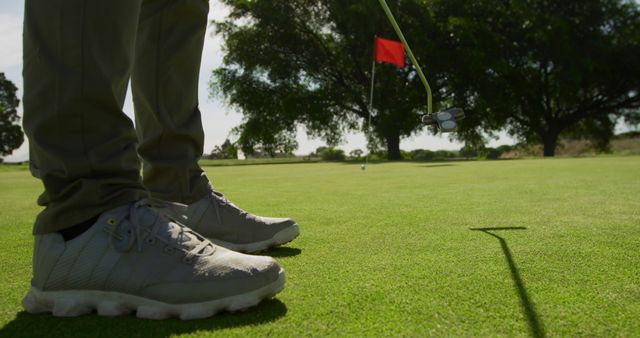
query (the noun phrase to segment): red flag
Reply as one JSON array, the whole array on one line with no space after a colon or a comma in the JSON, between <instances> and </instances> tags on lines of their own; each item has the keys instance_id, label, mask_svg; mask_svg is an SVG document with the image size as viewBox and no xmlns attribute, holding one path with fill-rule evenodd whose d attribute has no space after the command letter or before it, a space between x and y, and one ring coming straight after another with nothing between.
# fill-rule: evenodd
<instances>
[{"instance_id":1,"label":"red flag","mask_svg":"<svg viewBox=\"0 0 640 338\"><path fill-rule=\"evenodd\" d=\"M375 62L384 62L392 64L400 68L405 68L405 54L404 47L401 42L376 37L374 45L374 58Z\"/></svg>"}]
</instances>

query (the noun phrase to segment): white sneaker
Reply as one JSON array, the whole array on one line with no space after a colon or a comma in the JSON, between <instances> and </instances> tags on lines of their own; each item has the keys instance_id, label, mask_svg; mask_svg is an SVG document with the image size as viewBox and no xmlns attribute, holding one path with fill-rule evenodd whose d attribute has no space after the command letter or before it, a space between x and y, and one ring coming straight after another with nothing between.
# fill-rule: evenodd
<instances>
[{"instance_id":1,"label":"white sneaker","mask_svg":"<svg viewBox=\"0 0 640 338\"><path fill-rule=\"evenodd\" d=\"M177 220L201 234L216 244L235 251L250 253L258 252L290 242L299 235L299 226L291 218L276 218L257 216L240 209L228 200L220 193L214 191L209 195L185 208L166 208L158 210L170 218Z\"/></svg>"},{"instance_id":2,"label":"white sneaker","mask_svg":"<svg viewBox=\"0 0 640 338\"><path fill-rule=\"evenodd\" d=\"M113 316L135 312L139 318L162 319L175 316L185 320L209 317L222 310L235 311L257 305L262 299L272 297L283 289L285 280L283 271L272 258L240 254L215 245L190 229L170 221L149 207L163 209L159 202L144 200L105 212L91 228L78 237L66 243L58 233L36 236L33 263L33 278L31 288L23 300L25 311L32 313L50 312L55 316L77 316L97 310L98 315Z\"/></svg>"}]
</instances>

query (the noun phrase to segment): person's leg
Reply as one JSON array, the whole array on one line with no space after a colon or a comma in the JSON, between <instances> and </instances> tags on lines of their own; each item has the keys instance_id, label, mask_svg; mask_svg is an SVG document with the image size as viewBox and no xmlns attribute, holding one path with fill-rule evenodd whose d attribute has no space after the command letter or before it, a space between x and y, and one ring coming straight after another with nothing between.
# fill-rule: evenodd
<instances>
[{"instance_id":1,"label":"person's leg","mask_svg":"<svg viewBox=\"0 0 640 338\"><path fill-rule=\"evenodd\" d=\"M30 143L30 163L33 175L41 179L45 190L37 202L46 208L39 214L34 227L34 234L55 232L94 218L104 211L142 198L146 193L140 182L139 160L135 151L136 137L131 120L121 111L130 73L140 2L133 0L88 1L84 0L27 0L25 8L24 47L24 128Z\"/></svg>"},{"instance_id":2,"label":"person's leg","mask_svg":"<svg viewBox=\"0 0 640 338\"><path fill-rule=\"evenodd\" d=\"M132 86L136 115L136 125L139 141L138 151L143 160L143 183L153 197L187 204L197 201L211 192L209 183L198 163L203 151L204 135L198 103L198 82L202 52L207 22L208 0L144 0L141 11L132 80Z\"/></svg>"},{"instance_id":3,"label":"person's leg","mask_svg":"<svg viewBox=\"0 0 640 338\"><path fill-rule=\"evenodd\" d=\"M291 219L254 217L238 209L219 194L213 192L208 180L198 162L203 153L204 135L198 103L198 85L201 57L207 22L208 0L143 0L132 80L138 135L140 144L138 150L143 160L143 183L153 197L190 205L187 212L179 211L168 216L182 219L185 224L220 245L239 251L254 252L291 241L299 234L298 226Z\"/></svg>"},{"instance_id":4,"label":"person's leg","mask_svg":"<svg viewBox=\"0 0 640 338\"><path fill-rule=\"evenodd\" d=\"M31 141L33 174L42 178L46 191L40 201L46 208L36 222L31 286L22 302L26 311L32 313L49 312L56 316L78 316L96 311L99 315L112 316L135 312L138 317L156 319L176 316L182 319L204 318L223 310L237 311L253 306L283 289L285 281L284 272L271 257L244 255L218 247L191 230L160 215L153 208L163 208L168 205L148 198L137 200L146 193L140 182L139 163L135 150L136 136L131 123L121 111L133 53L140 3L136 0L26 0L25 27L25 128ZM82 222L99 216L85 231L68 240L60 230ZM186 12L186 18L195 14Z\"/></svg>"}]
</instances>

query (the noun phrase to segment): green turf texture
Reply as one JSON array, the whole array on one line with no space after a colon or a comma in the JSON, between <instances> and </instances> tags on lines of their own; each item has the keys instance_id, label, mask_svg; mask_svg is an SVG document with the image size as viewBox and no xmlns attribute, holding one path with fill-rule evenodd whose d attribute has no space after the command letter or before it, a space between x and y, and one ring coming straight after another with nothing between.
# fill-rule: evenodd
<instances>
[{"instance_id":1,"label":"green turf texture","mask_svg":"<svg viewBox=\"0 0 640 338\"><path fill-rule=\"evenodd\" d=\"M364 173L357 164L324 163L259 166L205 167L215 186L242 207L258 214L294 217L301 226L301 237L284 247L270 251L287 272L287 288L274 299L241 314L224 314L205 320L183 322L178 320L157 321L139 320L134 317L104 318L93 315L76 318L55 318L48 315L29 315L21 311L20 301L29 286L32 241L30 226L39 209L34 202L42 186L24 170L0 170L0 262L0 336L26 336L131 337L184 335L191 336L485 336L640 336L640 157L603 157L599 158L430 163L389 163L370 165ZM471 228L524 227L525 229L478 231Z\"/></svg>"}]
</instances>

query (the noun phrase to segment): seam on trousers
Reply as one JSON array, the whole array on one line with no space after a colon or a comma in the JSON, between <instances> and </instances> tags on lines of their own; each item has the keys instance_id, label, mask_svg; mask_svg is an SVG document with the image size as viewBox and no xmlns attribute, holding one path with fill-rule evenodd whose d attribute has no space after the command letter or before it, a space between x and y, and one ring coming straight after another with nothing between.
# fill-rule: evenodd
<instances>
[{"instance_id":1,"label":"seam on trousers","mask_svg":"<svg viewBox=\"0 0 640 338\"><path fill-rule=\"evenodd\" d=\"M80 50L81 62L80 81L80 93L83 98L85 94L85 68L86 28L86 14L87 0L83 0L81 10L81 33ZM87 130L86 125L86 115L88 112L83 109L81 113L81 141L84 155L86 159L89 166L89 175L93 176L95 172L94 168L94 164L88 153L86 138L86 134Z\"/></svg>"},{"instance_id":2,"label":"seam on trousers","mask_svg":"<svg viewBox=\"0 0 640 338\"><path fill-rule=\"evenodd\" d=\"M160 122L162 131L158 140L157 144L163 144L164 139L166 138L166 134L165 130L168 126L161 125L171 121L173 124L173 120L168 117L164 118L160 116L166 112L161 112L160 97L160 57L163 50L162 42L164 41L164 37L163 33L165 16L167 12L167 8L174 5L170 0L164 4L158 18L158 33L156 42L155 79L155 91L154 100L155 112L158 116L157 120ZM184 175L180 174L177 178L178 185L175 193L171 195L177 196L178 201L183 201L187 195L184 187L189 184L188 177L185 183ZM161 149L156 146L156 159L160 156ZM175 176L176 168L171 168ZM171 113L166 111L167 115Z\"/></svg>"},{"instance_id":3,"label":"seam on trousers","mask_svg":"<svg viewBox=\"0 0 640 338\"><path fill-rule=\"evenodd\" d=\"M161 44L163 35L162 33L163 27L163 16L166 10L167 3L165 4L158 15L157 20L157 24L153 26L157 28L157 33L155 47L154 91L154 102L153 106L154 112L150 112L160 124L161 131L155 146L155 158L161 157L160 152L161 152L160 148L157 144L161 144L165 136L164 126L160 117L160 104L159 100L160 92L160 55L162 48Z\"/></svg>"},{"instance_id":4,"label":"seam on trousers","mask_svg":"<svg viewBox=\"0 0 640 338\"><path fill-rule=\"evenodd\" d=\"M62 74L64 67L63 63L60 59L57 63L58 72L57 70L56 74L57 78L56 85L56 104L55 111L57 115L60 115L61 108L62 90ZM62 37L63 35L63 27L64 15L63 17L64 10L63 6L58 6L59 13L58 14L58 35L57 39L58 43L58 48L57 55L62 56L63 46L64 45ZM38 64L43 63L42 58L40 50L40 47L38 47ZM55 126L56 133L60 133L59 121ZM39 178L42 178L40 171L39 173ZM60 120L57 118L60 116L56 116L56 120ZM47 169L42 170L46 173ZM42 180L43 186L44 184L44 180ZM46 185L45 187L45 193L46 191Z\"/></svg>"}]
</instances>

